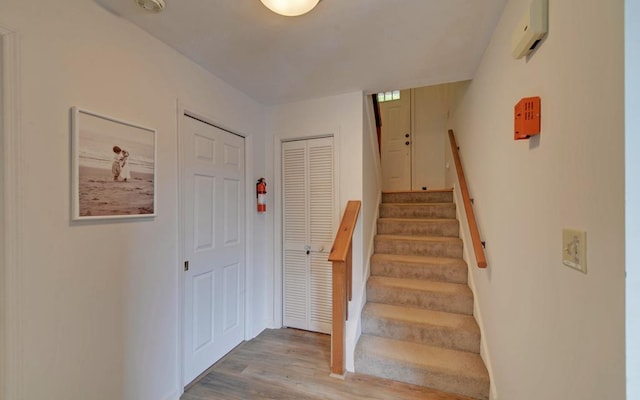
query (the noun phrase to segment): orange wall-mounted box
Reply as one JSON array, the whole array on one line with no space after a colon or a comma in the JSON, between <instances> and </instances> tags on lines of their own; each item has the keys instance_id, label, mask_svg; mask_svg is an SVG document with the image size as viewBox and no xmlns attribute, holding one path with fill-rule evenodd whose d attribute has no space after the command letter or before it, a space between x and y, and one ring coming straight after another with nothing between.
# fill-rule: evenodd
<instances>
[{"instance_id":1,"label":"orange wall-mounted box","mask_svg":"<svg viewBox=\"0 0 640 400\"><path fill-rule=\"evenodd\" d=\"M540 97L528 97L520 100L514 107L514 140L520 140L529 138L540 133L541 127L541 101Z\"/></svg>"}]
</instances>

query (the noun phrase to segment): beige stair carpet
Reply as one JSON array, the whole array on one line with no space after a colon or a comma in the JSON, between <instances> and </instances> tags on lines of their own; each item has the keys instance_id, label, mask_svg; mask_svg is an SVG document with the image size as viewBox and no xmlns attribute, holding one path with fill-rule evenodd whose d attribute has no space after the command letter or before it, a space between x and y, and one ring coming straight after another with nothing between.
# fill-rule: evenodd
<instances>
[{"instance_id":1,"label":"beige stair carpet","mask_svg":"<svg viewBox=\"0 0 640 400\"><path fill-rule=\"evenodd\" d=\"M424 386L481 400L489 398L489 378L487 370L479 354L480 344L480 331L473 315L473 295L467 284L467 266L462 257L463 245L459 237L459 225L456 219L456 208L451 190L436 191L383 193L374 252L371 261L371 275L367 283L367 302L362 313L362 334L356 348L355 368L357 372Z\"/></svg>"}]
</instances>

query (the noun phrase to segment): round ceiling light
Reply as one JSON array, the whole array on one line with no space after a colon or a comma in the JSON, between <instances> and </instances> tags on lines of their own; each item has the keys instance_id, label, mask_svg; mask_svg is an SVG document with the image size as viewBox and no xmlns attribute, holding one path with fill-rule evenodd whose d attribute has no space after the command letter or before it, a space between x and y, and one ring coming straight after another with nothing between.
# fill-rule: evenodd
<instances>
[{"instance_id":1,"label":"round ceiling light","mask_svg":"<svg viewBox=\"0 0 640 400\"><path fill-rule=\"evenodd\" d=\"M310 11L318 4L320 0L260 0L264 5L272 11L278 14L286 16L298 16L306 13Z\"/></svg>"},{"instance_id":2,"label":"round ceiling light","mask_svg":"<svg viewBox=\"0 0 640 400\"><path fill-rule=\"evenodd\" d=\"M140 7L147 11L152 12L158 12L162 11L165 7L165 3L164 0L134 0L135 3Z\"/></svg>"}]
</instances>

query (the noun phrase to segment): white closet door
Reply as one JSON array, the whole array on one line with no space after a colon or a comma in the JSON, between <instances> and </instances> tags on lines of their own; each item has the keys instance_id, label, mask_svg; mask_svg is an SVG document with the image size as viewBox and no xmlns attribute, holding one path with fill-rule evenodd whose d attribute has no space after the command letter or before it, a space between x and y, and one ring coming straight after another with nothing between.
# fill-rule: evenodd
<instances>
[{"instance_id":1,"label":"white closet door","mask_svg":"<svg viewBox=\"0 0 640 400\"><path fill-rule=\"evenodd\" d=\"M283 143L282 148L283 179L284 283L284 325L291 327L327 333L331 330L331 265L327 260L336 229L334 178L333 139L329 138L311 139Z\"/></svg>"},{"instance_id":2,"label":"white closet door","mask_svg":"<svg viewBox=\"0 0 640 400\"><path fill-rule=\"evenodd\" d=\"M307 194L308 181L306 168L307 160L307 150L305 141L283 142L282 149L283 179L283 252L283 275L284 279L283 286L284 297L283 305L284 325L297 328L307 329L307 322L309 318L308 307L308 290L307 256L305 247L308 235Z\"/></svg>"},{"instance_id":3,"label":"white closet door","mask_svg":"<svg viewBox=\"0 0 640 400\"><path fill-rule=\"evenodd\" d=\"M189 268L184 273L184 371L185 382L190 382L244 340L244 282L245 278L244 189L244 139L185 115L183 119L182 146L182 189L184 228L184 254L189 263Z\"/></svg>"}]
</instances>

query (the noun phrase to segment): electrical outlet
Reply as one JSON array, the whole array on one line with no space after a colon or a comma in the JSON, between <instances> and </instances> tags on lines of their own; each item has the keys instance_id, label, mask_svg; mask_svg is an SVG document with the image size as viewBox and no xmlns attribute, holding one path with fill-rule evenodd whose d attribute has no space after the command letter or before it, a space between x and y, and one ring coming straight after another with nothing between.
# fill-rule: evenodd
<instances>
[{"instance_id":1,"label":"electrical outlet","mask_svg":"<svg viewBox=\"0 0 640 400\"><path fill-rule=\"evenodd\" d=\"M562 243L562 263L567 266L578 270L586 274L587 273L586 264L586 232L578 230L568 229L564 228L562 235L563 240Z\"/></svg>"}]
</instances>

